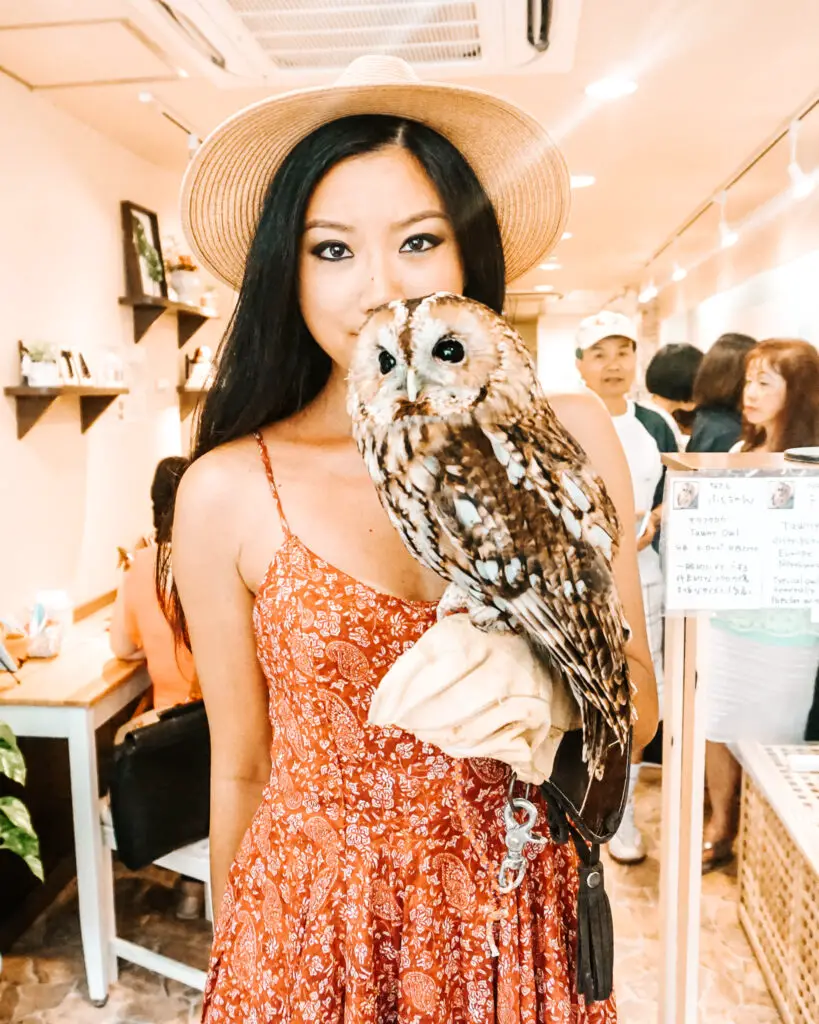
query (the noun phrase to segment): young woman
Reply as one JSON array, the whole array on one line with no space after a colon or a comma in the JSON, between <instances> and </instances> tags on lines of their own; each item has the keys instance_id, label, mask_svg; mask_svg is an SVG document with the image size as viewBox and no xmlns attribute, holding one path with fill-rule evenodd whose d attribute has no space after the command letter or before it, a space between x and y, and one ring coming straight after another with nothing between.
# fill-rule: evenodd
<instances>
[{"instance_id":1,"label":"young woman","mask_svg":"<svg viewBox=\"0 0 819 1024\"><path fill-rule=\"evenodd\" d=\"M686 449L690 453L729 452L740 437L742 426L742 400L745 377L746 358L757 342L747 335L730 333L720 336L703 358L694 381L693 396L695 411L692 431Z\"/></svg>"},{"instance_id":2,"label":"young woman","mask_svg":"<svg viewBox=\"0 0 819 1024\"><path fill-rule=\"evenodd\" d=\"M586 1007L574 991L573 860L566 848L545 843L518 890L501 898L494 884L503 844L498 819L510 780L504 766L492 761L457 761L397 730L373 728L366 720L372 692L389 665L433 624L443 582L412 559L384 513L354 444L345 401L345 378L358 331L371 310L390 300L450 289L502 309L505 271L518 276L561 236L567 197L566 170L539 124L497 99L471 90L419 83L405 63L384 57L356 61L336 86L266 100L232 118L205 142L189 168L184 193L190 238L204 263L241 291L201 420L191 467L182 480L174 522L174 573L208 711L212 740L211 856L215 898L221 903L204 1003L204 1020L431 1024L438 1021L609 1022L617 1019L612 1001ZM628 472L609 418L595 399L559 399L556 408L605 478L624 522L634 521ZM656 725L656 699L642 617L634 538L627 530L615 570L633 635L629 649L639 717L637 743L648 740Z\"/></svg>"},{"instance_id":3,"label":"young woman","mask_svg":"<svg viewBox=\"0 0 819 1024\"><path fill-rule=\"evenodd\" d=\"M811 706L819 654L819 638L807 612L778 610L768 612L719 614L711 618L703 643L704 659L700 668L707 673L706 781L712 812L706 827L702 870L710 871L731 861L738 824L738 795L742 771L729 746L747 738L773 744L802 742ZM756 345L748 355L745 378L742 437L733 450L781 452L787 448L819 444L819 352L805 341L769 340Z\"/></svg>"},{"instance_id":4,"label":"young woman","mask_svg":"<svg viewBox=\"0 0 819 1024\"><path fill-rule=\"evenodd\" d=\"M145 658L152 685L152 708L157 711L200 697L193 660L189 651L178 646L157 598L155 583L158 549L152 538L134 551L130 564L125 570L114 606L109 636L112 650L116 657L123 659ZM164 517L172 513L176 489L188 461L179 457L169 457L160 461L156 468L151 488L154 536L160 536ZM137 723L132 721L128 726L135 727Z\"/></svg>"}]
</instances>

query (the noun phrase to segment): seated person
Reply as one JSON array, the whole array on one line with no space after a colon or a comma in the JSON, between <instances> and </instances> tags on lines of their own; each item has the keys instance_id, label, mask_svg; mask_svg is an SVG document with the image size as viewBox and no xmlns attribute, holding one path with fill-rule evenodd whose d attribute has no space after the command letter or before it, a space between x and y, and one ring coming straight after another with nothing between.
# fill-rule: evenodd
<instances>
[{"instance_id":1,"label":"seated person","mask_svg":"<svg viewBox=\"0 0 819 1024\"><path fill-rule=\"evenodd\" d=\"M135 550L117 593L110 629L111 648L116 657L128 660L144 657L153 686L153 706L154 712L201 697L192 656L185 646L177 646L171 629L157 599L155 584L157 546L152 539ZM181 457L171 457L162 460L157 467L151 489L155 532L166 514L172 513L174 497L178 481L187 464ZM143 715L127 724L129 729L156 718L155 714L151 717Z\"/></svg>"},{"instance_id":2,"label":"seated person","mask_svg":"<svg viewBox=\"0 0 819 1024\"><path fill-rule=\"evenodd\" d=\"M186 647L176 645L172 630L157 599L155 581L158 547L152 538L141 543L126 564L123 579L117 594L110 627L110 645L115 656L124 660L144 659L153 685L153 701L146 711L141 703L136 713L117 733L114 743L121 743L128 732L156 721L158 711L201 697L192 655ZM155 534L166 515L172 515L176 488L188 462L180 456L161 460L156 469L151 489ZM194 919L200 916L204 903L203 884L195 880L182 877L176 913L180 919Z\"/></svg>"}]
</instances>

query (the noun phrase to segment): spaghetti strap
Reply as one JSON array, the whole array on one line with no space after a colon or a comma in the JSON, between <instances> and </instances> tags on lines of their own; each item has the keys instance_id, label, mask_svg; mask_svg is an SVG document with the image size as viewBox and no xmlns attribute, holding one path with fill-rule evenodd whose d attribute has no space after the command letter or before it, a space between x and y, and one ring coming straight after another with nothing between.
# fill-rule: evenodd
<instances>
[{"instance_id":1,"label":"spaghetti strap","mask_svg":"<svg viewBox=\"0 0 819 1024\"><path fill-rule=\"evenodd\" d=\"M262 436L261 432L257 431L254 435L256 439L271 491L285 536L289 536L291 532L286 518L276 484L272 468L268 447Z\"/></svg>"}]
</instances>

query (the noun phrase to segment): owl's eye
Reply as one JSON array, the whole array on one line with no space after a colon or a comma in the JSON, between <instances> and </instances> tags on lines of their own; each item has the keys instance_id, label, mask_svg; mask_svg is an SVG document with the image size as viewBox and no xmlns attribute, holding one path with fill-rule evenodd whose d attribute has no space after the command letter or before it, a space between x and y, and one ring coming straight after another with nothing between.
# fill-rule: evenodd
<instances>
[{"instance_id":1,"label":"owl's eye","mask_svg":"<svg viewBox=\"0 0 819 1024\"><path fill-rule=\"evenodd\" d=\"M382 375L387 375L396 366L396 360L390 353L382 349L378 354L379 364Z\"/></svg>"},{"instance_id":2,"label":"owl's eye","mask_svg":"<svg viewBox=\"0 0 819 1024\"><path fill-rule=\"evenodd\" d=\"M453 363L460 363L465 358L465 351L462 343L456 339L451 337L446 337L439 340L435 345L432 352L433 357L442 361Z\"/></svg>"}]
</instances>

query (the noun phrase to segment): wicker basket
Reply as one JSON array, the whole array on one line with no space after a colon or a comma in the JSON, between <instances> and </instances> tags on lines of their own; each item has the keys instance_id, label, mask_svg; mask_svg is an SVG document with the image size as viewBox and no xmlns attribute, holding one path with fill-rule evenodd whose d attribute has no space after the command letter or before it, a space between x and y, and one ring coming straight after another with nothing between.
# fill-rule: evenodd
<instances>
[{"instance_id":1,"label":"wicker basket","mask_svg":"<svg viewBox=\"0 0 819 1024\"><path fill-rule=\"evenodd\" d=\"M819 1020L819 773L793 772L788 759L793 754L819 751L819 747L768 747L746 744L740 753L746 770L743 795L740 872L740 918L784 1023L789 1024L817 1024Z\"/></svg>"}]
</instances>

